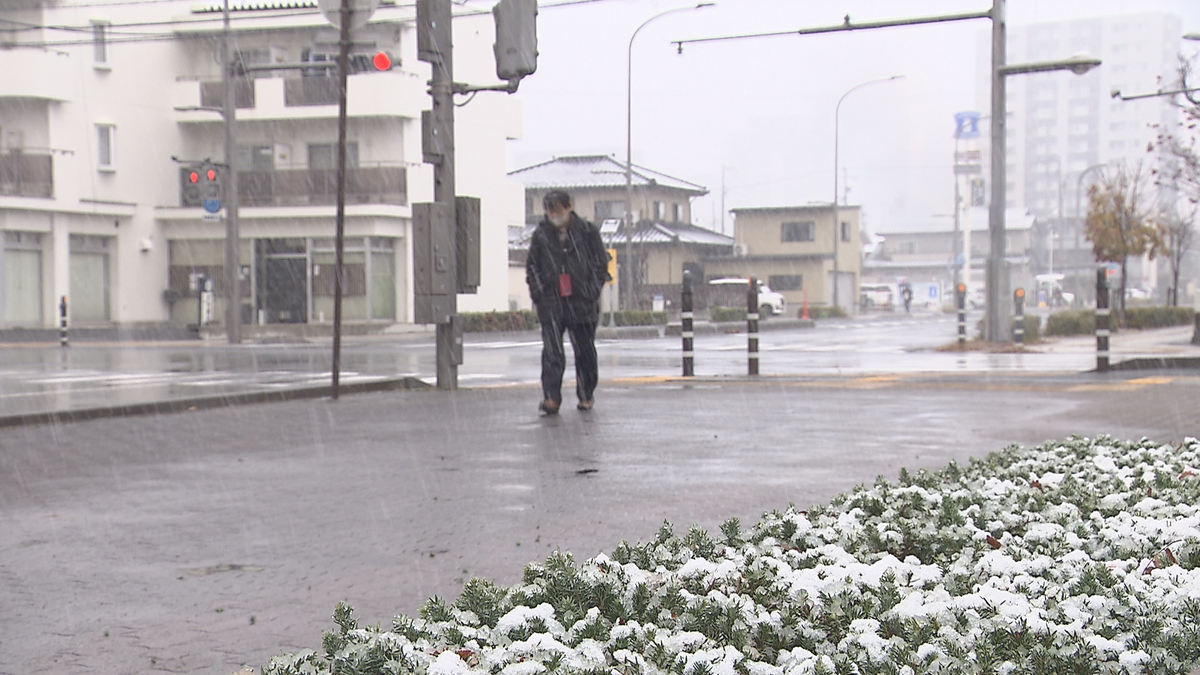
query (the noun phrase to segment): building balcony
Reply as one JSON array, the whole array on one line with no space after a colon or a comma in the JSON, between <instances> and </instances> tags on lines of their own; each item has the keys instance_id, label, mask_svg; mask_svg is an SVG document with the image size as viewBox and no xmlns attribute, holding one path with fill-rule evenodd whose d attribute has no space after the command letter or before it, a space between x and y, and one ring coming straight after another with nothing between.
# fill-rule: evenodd
<instances>
[{"instance_id":1,"label":"building balcony","mask_svg":"<svg viewBox=\"0 0 1200 675\"><path fill-rule=\"evenodd\" d=\"M72 69L72 62L69 56L34 48L0 49L0 72L4 72L4 85L0 89L0 99L13 98L27 98L60 101L71 100L72 85L78 82L78 71Z\"/></svg>"},{"instance_id":2,"label":"building balcony","mask_svg":"<svg viewBox=\"0 0 1200 675\"><path fill-rule=\"evenodd\" d=\"M234 87L238 121L336 118L338 93L336 77L290 75L283 77L238 78ZM387 72L355 74L348 77L347 114L351 117L398 117L419 119L422 110L428 107L429 99L425 84L417 74L395 70ZM178 121L184 123L219 123L222 119L212 110L222 108L223 93L220 81L183 80L175 83L173 101Z\"/></svg>"},{"instance_id":3,"label":"building balcony","mask_svg":"<svg viewBox=\"0 0 1200 675\"><path fill-rule=\"evenodd\" d=\"M42 198L53 198L53 169L52 156L48 154L38 154L19 151L11 151L0 155L0 195Z\"/></svg>"},{"instance_id":4,"label":"building balcony","mask_svg":"<svg viewBox=\"0 0 1200 675\"><path fill-rule=\"evenodd\" d=\"M337 191L337 172L333 169L278 169L238 171L239 205L245 207L331 205L336 203ZM380 164L346 168L346 204L384 204L407 205L407 179L405 166ZM184 176L181 180L181 207L201 206L201 196L191 188Z\"/></svg>"}]
</instances>

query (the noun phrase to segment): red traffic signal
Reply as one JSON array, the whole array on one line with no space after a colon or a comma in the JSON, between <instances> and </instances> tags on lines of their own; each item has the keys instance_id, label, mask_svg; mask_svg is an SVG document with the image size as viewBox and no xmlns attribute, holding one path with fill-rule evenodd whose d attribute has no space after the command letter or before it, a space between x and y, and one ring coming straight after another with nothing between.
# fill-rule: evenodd
<instances>
[{"instance_id":1,"label":"red traffic signal","mask_svg":"<svg viewBox=\"0 0 1200 675\"><path fill-rule=\"evenodd\" d=\"M206 173L206 176L209 181L215 181L217 176L216 172L214 168L209 168Z\"/></svg>"},{"instance_id":2,"label":"red traffic signal","mask_svg":"<svg viewBox=\"0 0 1200 675\"><path fill-rule=\"evenodd\" d=\"M195 171L191 171L189 175L189 181L194 184L199 182L199 174Z\"/></svg>"},{"instance_id":3,"label":"red traffic signal","mask_svg":"<svg viewBox=\"0 0 1200 675\"><path fill-rule=\"evenodd\" d=\"M379 52L373 56L372 62L375 68L380 71L385 71L391 69L393 63L387 53L383 52Z\"/></svg>"}]
</instances>

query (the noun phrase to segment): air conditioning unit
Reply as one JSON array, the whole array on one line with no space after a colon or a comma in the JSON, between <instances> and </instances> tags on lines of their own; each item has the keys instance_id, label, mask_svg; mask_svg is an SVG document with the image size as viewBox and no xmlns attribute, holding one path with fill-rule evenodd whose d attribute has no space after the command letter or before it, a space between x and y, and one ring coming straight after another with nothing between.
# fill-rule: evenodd
<instances>
[{"instance_id":1,"label":"air conditioning unit","mask_svg":"<svg viewBox=\"0 0 1200 675\"><path fill-rule=\"evenodd\" d=\"M748 245L743 243L733 244L733 255L737 257L746 257L749 253Z\"/></svg>"}]
</instances>

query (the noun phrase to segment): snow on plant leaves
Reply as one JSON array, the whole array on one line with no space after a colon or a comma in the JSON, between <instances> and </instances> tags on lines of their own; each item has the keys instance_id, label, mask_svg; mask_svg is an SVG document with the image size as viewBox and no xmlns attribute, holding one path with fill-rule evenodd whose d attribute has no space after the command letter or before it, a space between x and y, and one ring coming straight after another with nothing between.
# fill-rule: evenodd
<instances>
[{"instance_id":1,"label":"snow on plant leaves","mask_svg":"<svg viewBox=\"0 0 1200 675\"><path fill-rule=\"evenodd\" d=\"M667 524L645 545L620 544L614 552L579 563L561 552L526 568L523 583L505 589L480 580L470 582L452 607L435 598L423 608L420 619L397 616L390 630L356 628L345 607L339 606L341 632L326 633L324 657L312 651L273 658L263 674L337 673L440 675L792 675L835 672L882 673L1035 672L1183 673L1200 661L1200 481L1200 443L1191 438L1178 447L1078 438L1030 449L1011 448L963 467L953 464L938 472L901 473L898 485L882 480L833 499L829 505L767 514L748 531L727 522L716 539L695 527L680 539Z\"/></svg>"}]
</instances>

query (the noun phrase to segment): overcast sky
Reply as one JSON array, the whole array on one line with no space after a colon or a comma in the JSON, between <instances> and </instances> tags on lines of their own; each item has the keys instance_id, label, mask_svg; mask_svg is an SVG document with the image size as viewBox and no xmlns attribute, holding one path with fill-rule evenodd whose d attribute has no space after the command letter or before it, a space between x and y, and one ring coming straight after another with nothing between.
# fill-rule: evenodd
<instances>
[{"instance_id":1,"label":"overcast sky","mask_svg":"<svg viewBox=\"0 0 1200 675\"><path fill-rule=\"evenodd\" d=\"M864 87L846 98L841 109L839 192L849 183L849 203L863 205L865 224L872 232L910 226L913 222L950 223L953 188L951 169L955 111L978 110L988 100L975 81L977 41L991 29L986 20L813 36L786 36L689 45L678 55L672 40L786 30L838 24L848 13L854 22L987 11L988 0L717 0L714 7L676 13L654 20L639 33L633 47L633 162L705 186L711 194L694 202L693 219L702 226L720 228L723 187L725 208L829 202L832 198L834 109L840 96L860 82L902 74L904 79ZM524 139L509 143L510 170L563 155L608 154L624 161L626 125L626 56L632 32L646 19L671 8L695 6L686 0L607 0L557 7L544 0L539 19L539 70L522 82L519 94L524 106ZM1009 25L1158 10L1180 16L1185 33L1200 30L1200 0L1009 0ZM1184 47L1194 54L1200 43L1186 42Z\"/></svg>"}]
</instances>

